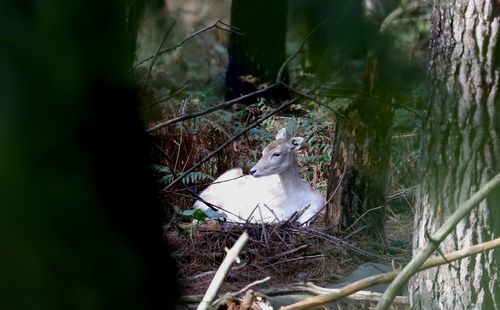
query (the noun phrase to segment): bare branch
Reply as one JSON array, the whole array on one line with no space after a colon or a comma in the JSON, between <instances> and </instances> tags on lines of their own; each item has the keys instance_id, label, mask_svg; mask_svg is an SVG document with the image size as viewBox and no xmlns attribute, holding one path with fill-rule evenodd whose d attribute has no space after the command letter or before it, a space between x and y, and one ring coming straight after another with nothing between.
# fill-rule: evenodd
<instances>
[{"instance_id":1,"label":"bare branch","mask_svg":"<svg viewBox=\"0 0 500 310\"><path fill-rule=\"evenodd\" d=\"M262 94L266 92L272 88L276 86L276 84L272 84L272 85L248 94L242 96L225 102L206 109L202 111L197 112L183 115L163 122L156 124L145 131L148 133L155 131L159 129L182 121L194 118L211 113L224 108L228 107L241 101L248 98Z\"/></svg>"},{"instance_id":2,"label":"bare branch","mask_svg":"<svg viewBox=\"0 0 500 310\"><path fill-rule=\"evenodd\" d=\"M173 28L177 21L177 17L171 24L165 33L159 46L148 69L148 71L143 83L143 85L139 93L139 97L143 94L146 88L149 81L149 79L151 75L153 67L157 59L160 54L160 51L166 39L171 32Z\"/></svg>"},{"instance_id":3,"label":"bare branch","mask_svg":"<svg viewBox=\"0 0 500 310\"><path fill-rule=\"evenodd\" d=\"M160 103L166 101L167 101L178 95L180 93L187 88L188 84L186 84L184 85L175 91L170 94L166 97L159 100L153 103L156 104Z\"/></svg>"},{"instance_id":4,"label":"bare branch","mask_svg":"<svg viewBox=\"0 0 500 310\"><path fill-rule=\"evenodd\" d=\"M309 227L303 228L305 232L319 237L325 240L331 241L333 243L346 249L350 250L359 255L380 261L385 261L386 259L384 257L368 252L362 250L358 248L354 245L344 240L323 232Z\"/></svg>"},{"instance_id":5,"label":"bare branch","mask_svg":"<svg viewBox=\"0 0 500 310\"><path fill-rule=\"evenodd\" d=\"M178 48L188 41L200 34L213 29L217 29L242 35L241 33L233 29L238 29L228 25L222 22L220 18L215 21L215 22L191 34L178 43L174 46L164 49L158 52L158 56L163 54L174 50ZM135 68L144 63L153 59L156 56L150 56L140 61L134 65L134 69ZM222 25L229 28L224 28L220 25Z\"/></svg>"},{"instance_id":6,"label":"bare branch","mask_svg":"<svg viewBox=\"0 0 500 310\"><path fill-rule=\"evenodd\" d=\"M315 296L287 306L283 307L282 310L294 310L307 309L331 302L349 296L354 293L374 285L391 282L399 274L399 270L390 272L365 278L350 284L342 288L327 294ZM442 257L435 257L427 260L417 271L421 271L445 264L471 256L475 255L479 253L491 250L500 246L500 237L471 247L450 253Z\"/></svg>"},{"instance_id":7,"label":"bare branch","mask_svg":"<svg viewBox=\"0 0 500 310\"><path fill-rule=\"evenodd\" d=\"M271 278L272 277L268 276L262 279L258 280L257 280L249 284L242 289L236 292L230 292L223 295L225 296L220 297L212 303L215 304L217 304L222 298L229 297L234 297L245 292L254 286L264 283L270 280Z\"/></svg>"},{"instance_id":8,"label":"bare branch","mask_svg":"<svg viewBox=\"0 0 500 310\"><path fill-rule=\"evenodd\" d=\"M336 187L333 192L330 196L325 202L323 206L317 211L315 215L314 215L305 222L303 223L306 223L310 221L320 213L330 202L336 194L342 183L346 171L346 167L344 167L344 170L340 178Z\"/></svg>"},{"instance_id":9,"label":"bare branch","mask_svg":"<svg viewBox=\"0 0 500 310\"><path fill-rule=\"evenodd\" d=\"M485 184L456 210L445 222L438 231L433 234L423 247L421 251L407 264L401 272L391 284L386 291L381 301L377 306L376 310L388 309L397 293L408 280L412 276L419 270L419 268L436 249L439 245L464 217L469 214L471 210L475 208L494 188L500 184L500 174L497 174L494 178Z\"/></svg>"},{"instance_id":10,"label":"bare branch","mask_svg":"<svg viewBox=\"0 0 500 310\"><path fill-rule=\"evenodd\" d=\"M310 95L287 84L282 82L278 83L280 85L295 93L304 97L324 107L329 110L333 113L342 118L346 117L341 113L333 109L327 105L317 99L311 95Z\"/></svg>"},{"instance_id":11,"label":"bare branch","mask_svg":"<svg viewBox=\"0 0 500 310\"><path fill-rule=\"evenodd\" d=\"M315 28L310 31L302 42L300 46L287 58L280 68L277 75L276 79L276 83L282 82L283 78L284 71L293 58L301 51L305 44L316 30L326 23L327 19L326 19L315 27Z\"/></svg>"},{"instance_id":12,"label":"bare branch","mask_svg":"<svg viewBox=\"0 0 500 310\"><path fill-rule=\"evenodd\" d=\"M386 30L389 25L390 24L397 19L400 15L404 13L408 13L421 7L421 4L418 0L417 2L411 3L406 6L401 5L393 11L388 15L387 16L381 24L379 31L382 33Z\"/></svg>"},{"instance_id":13,"label":"bare branch","mask_svg":"<svg viewBox=\"0 0 500 310\"><path fill-rule=\"evenodd\" d=\"M201 201L206 204L209 208L215 211L219 211L219 207L210 203L206 201L202 198L195 192L182 182L180 182L184 189L190 193L193 197ZM159 146L155 143L154 144L154 145L165 157L170 164L171 165L173 165L173 161L167 153ZM173 167L170 169L174 178L178 178L178 176L176 172L175 171L175 167Z\"/></svg>"},{"instance_id":14,"label":"bare branch","mask_svg":"<svg viewBox=\"0 0 500 310\"><path fill-rule=\"evenodd\" d=\"M227 255L218 269L203 298L197 309L198 310L204 310L208 308L215 297L227 274L231 266L237 259L238 255L243 248L249 237L245 230L238 239L232 248L228 251Z\"/></svg>"},{"instance_id":15,"label":"bare branch","mask_svg":"<svg viewBox=\"0 0 500 310\"><path fill-rule=\"evenodd\" d=\"M199 195L184 183L180 182L184 189L190 193L190 196L186 195L176 192L169 191L166 193L172 193L176 195L179 195L194 199L196 199L202 202L214 211L218 211L220 210L237 217L238 218L244 220L240 216L221 207L213 204L205 200ZM167 160L172 166L174 165L172 160L168 154L155 143L154 146L164 155ZM173 174L174 178L179 178L174 168L171 168L172 176Z\"/></svg>"}]
</instances>

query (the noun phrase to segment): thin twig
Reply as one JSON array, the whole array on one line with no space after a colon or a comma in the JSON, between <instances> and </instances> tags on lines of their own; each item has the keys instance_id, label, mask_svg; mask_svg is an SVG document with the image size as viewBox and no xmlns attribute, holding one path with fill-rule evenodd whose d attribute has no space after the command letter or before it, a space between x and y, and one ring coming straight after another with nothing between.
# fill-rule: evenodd
<instances>
[{"instance_id":1,"label":"thin twig","mask_svg":"<svg viewBox=\"0 0 500 310\"><path fill-rule=\"evenodd\" d=\"M326 104L315 98L311 95L307 94L302 91L287 84L280 81L279 85L280 85L295 93L304 97L322 106L341 118L345 118L345 115L333 109L329 106Z\"/></svg>"},{"instance_id":2,"label":"thin twig","mask_svg":"<svg viewBox=\"0 0 500 310\"><path fill-rule=\"evenodd\" d=\"M410 12L411 11L415 10L421 7L421 5L420 1L418 1L414 3L411 3L407 6L402 6L402 5L398 7L393 11L390 14L389 13L381 24L379 31L382 33L387 29L388 25L398 18L401 14Z\"/></svg>"},{"instance_id":3,"label":"thin twig","mask_svg":"<svg viewBox=\"0 0 500 310\"><path fill-rule=\"evenodd\" d=\"M211 182L207 182L190 186L187 186L183 189L174 190L170 190L170 192L175 192L182 191L184 190L197 188L210 185L223 183L233 181L244 177L247 175L243 175L236 177L219 181Z\"/></svg>"},{"instance_id":4,"label":"thin twig","mask_svg":"<svg viewBox=\"0 0 500 310\"><path fill-rule=\"evenodd\" d=\"M180 93L185 89L187 88L187 84L185 84L177 90L170 94L166 97L159 100L155 102L154 103L154 104L158 104L162 102L167 101L178 95Z\"/></svg>"},{"instance_id":5,"label":"thin twig","mask_svg":"<svg viewBox=\"0 0 500 310\"><path fill-rule=\"evenodd\" d=\"M211 209L214 211L218 211L220 210L237 217L240 219L242 219L240 216L221 207L213 204L205 200L199 195L191 189L183 182L181 182L181 184L184 188L192 196L187 196L190 198L199 200L209 207ZM170 164L174 166L173 161L167 153L159 146L155 143L154 145L165 157ZM174 177L175 178L179 178L174 168L170 169ZM177 192L174 192L170 191L167 193L170 193L178 195L184 195Z\"/></svg>"},{"instance_id":6,"label":"thin twig","mask_svg":"<svg viewBox=\"0 0 500 310\"><path fill-rule=\"evenodd\" d=\"M341 185L346 171L346 167L344 167L344 170L340 178L336 187L333 192L330 196L326 201L322 207L317 211L315 215L314 215L305 222L306 223L310 221L320 213L330 202L336 194Z\"/></svg>"},{"instance_id":7,"label":"thin twig","mask_svg":"<svg viewBox=\"0 0 500 310\"><path fill-rule=\"evenodd\" d=\"M303 249L309 246L306 244L305 244L298 247L287 251L276 255L271 258L275 258L281 256L285 256L294 253Z\"/></svg>"},{"instance_id":8,"label":"thin twig","mask_svg":"<svg viewBox=\"0 0 500 310\"><path fill-rule=\"evenodd\" d=\"M423 114L415 109L408 106L402 104L390 103L388 104L390 105L401 108L408 110L408 111L413 113L419 117L422 118L425 116Z\"/></svg>"},{"instance_id":9,"label":"thin twig","mask_svg":"<svg viewBox=\"0 0 500 310\"><path fill-rule=\"evenodd\" d=\"M157 59L160 54L160 51L166 39L171 32L178 19L176 18L171 24L165 33L159 46L148 69L148 71L143 83L143 85L139 93L139 98L143 94L146 88L149 81L149 79L151 75L153 67Z\"/></svg>"},{"instance_id":10,"label":"thin twig","mask_svg":"<svg viewBox=\"0 0 500 310\"><path fill-rule=\"evenodd\" d=\"M240 253L248 239L248 234L245 230L235 243L233 247L228 251L227 255L223 261L221 265L217 271L204 296L202 300L197 309L198 310L204 310L208 308L215 297L221 286L231 266L237 259L239 253Z\"/></svg>"},{"instance_id":11,"label":"thin twig","mask_svg":"<svg viewBox=\"0 0 500 310\"><path fill-rule=\"evenodd\" d=\"M285 101L280 107L265 114L252 124L239 132L232 137L213 151L186 171L180 176L176 178L168 185L163 189L164 192L168 191L170 188L200 166L211 158L217 153L230 144L242 135L244 134L273 115L283 110L293 103L299 99L299 96L292 99Z\"/></svg>"},{"instance_id":12,"label":"thin twig","mask_svg":"<svg viewBox=\"0 0 500 310\"><path fill-rule=\"evenodd\" d=\"M344 240L338 238L326 233L310 228L304 228L304 231L313 235L315 235L325 240L327 240L332 242L348 250L351 250L359 255L382 261L386 260L387 259L383 257L375 254L364 251L360 249L348 242Z\"/></svg>"},{"instance_id":13,"label":"thin twig","mask_svg":"<svg viewBox=\"0 0 500 310\"><path fill-rule=\"evenodd\" d=\"M354 223L349 226L345 231L349 231L352 228L361 220L369 213L373 211L378 210L386 207L384 206L386 205L381 205L383 206L377 206L379 207L372 208L366 211L355 220ZM366 221L365 222L366 224Z\"/></svg>"},{"instance_id":14,"label":"thin twig","mask_svg":"<svg viewBox=\"0 0 500 310\"><path fill-rule=\"evenodd\" d=\"M276 86L276 84L272 84L272 85L248 94L239 97L222 103L206 109L202 111L182 115L178 117L161 122L147 129L146 132L149 133L155 131L159 129L182 121L194 118L211 113L224 108L229 107L245 99L255 96L259 95L266 92L272 88Z\"/></svg>"},{"instance_id":15,"label":"thin twig","mask_svg":"<svg viewBox=\"0 0 500 310\"><path fill-rule=\"evenodd\" d=\"M184 182L180 182L183 187L193 196L204 203L210 208L214 211L218 211L219 207L210 203L206 201L202 198L196 193L192 190L188 188ZM164 155L166 159L170 164L171 165L173 165L173 161L167 153L159 146L155 143L154 142L154 146ZM176 172L175 171L175 167L174 167L170 169L174 178L178 178L178 176Z\"/></svg>"},{"instance_id":16,"label":"thin twig","mask_svg":"<svg viewBox=\"0 0 500 310\"><path fill-rule=\"evenodd\" d=\"M315 255L312 255L308 256L298 257L281 261L268 265L268 267L277 265L291 262L301 260L312 259L325 257L327 255L323 254L319 254Z\"/></svg>"},{"instance_id":17,"label":"thin twig","mask_svg":"<svg viewBox=\"0 0 500 310\"><path fill-rule=\"evenodd\" d=\"M287 66L290 62L302 49L306 43L312 35L319 27L326 23L327 20L325 20L319 24L313 29L310 31L302 42L300 46L287 58L280 68L277 75L276 79L276 83L282 82L283 78L283 73Z\"/></svg>"},{"instance_id":18,"label":"thin twig","mask_svg":"<svg viewBox=\"0 0 500 310\"><path fill-rule=\"evenodd\" d=\"M249 284L242 289L238 291L233 293L234 292L225 293L224 296L220 297L211 304L217 304L220 300L224 298L237 296L245 292L254 286L264 283L270 280L271 278L270 276L266 276L268 277L258 280L257 280Z\"/></svg>"},{"instance_id":19,"label":"thin twig","mask_svg":"<svg viewBox=\"0 0 500 310\"><path fill-rule=\"evenodd\" d=\"M237 28L230 26L222 22L220 18L216 20L216 21L209 25L191 34L174 46L167 48L158 52L159 55L172 51L178 48L188 41L200 34L212 29L217 29L233 33L240 35L244 35L243 34L233 29L237 29ZM134 65L134 69L135 68L144 63L154 58L154 56L150 56L140 61ZM229 28L229 29L224 28L219 25L220 24L221 24Z\"/></svg>"},{"instance_id":20,"label":"thin twig","mask_svg":"<svg viewBox=\"0 0 500 310\"><path fill-rule=\"evenodd\" d=\"M436 231L426 243L417 255L407 264L396 278L387 289L382 299L377 306L376 310L388 309L394 297L397 293L408 280L412 276L419 270L419 268L436 249L439 245L446 237L467 214L479 204L482 200L486 198L489 193L500 184L500 174L497 174L495 177L485 184L457 209L445 222L438 231Z\"/></svg>"},{"instance_id":21,"label":"thin twig","mask_svg":"<svg viewBox=\"0 0 500 310\"><path fill-rule=\"evenodd\" d=\"M308 298L296 303L281 308L281 310L296 310L307 309L329 303L348 296L356 292L374 285L391 282L398 275L400 271L394 271L385 273L365 278L352 283L334 292ZM431 268L446 264L448 260L451 262L483 252L491 250L500 246L500 237L474 246L447 254L444 259L443 257L435 257L427 260L423 265L419 267L418 271L422 271Z\"/></svg>"}]
</instances>

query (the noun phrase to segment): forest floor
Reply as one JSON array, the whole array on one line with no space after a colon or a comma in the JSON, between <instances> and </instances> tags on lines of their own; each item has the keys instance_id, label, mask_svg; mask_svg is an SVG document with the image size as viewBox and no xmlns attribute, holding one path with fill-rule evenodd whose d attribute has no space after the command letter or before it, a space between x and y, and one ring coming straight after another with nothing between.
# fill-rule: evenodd
<instances>
[{"instance_id":1,"label":"forest floor","mask_svg":"<svg viewBox=\"0 0 500 310\"><path fill-rule=\"evenodd\" d=\"M165 236L170 245L175 249L174 256L178 263L179 277L184 289L184 295L195 295L204 293L225 256L225 248L230 248L244 229L251 236L240 256L242 263L233 266L219 292L235 292L253 282L271 276L269 281L255 288L256 290L276 288L307 281L322 286L340 283L346 278L360 265L367 262L381 263L397 267L408 262L411 257L411 234L413 222L413 215L408 208L408 212L388 213L386 225L386 245L361 232L333 233L325 230L321 222L308 227L301 227L291 223L271 225L206 222L196 227L186 223L179 223L166 230Z\"/></svg>"}]
</instances>

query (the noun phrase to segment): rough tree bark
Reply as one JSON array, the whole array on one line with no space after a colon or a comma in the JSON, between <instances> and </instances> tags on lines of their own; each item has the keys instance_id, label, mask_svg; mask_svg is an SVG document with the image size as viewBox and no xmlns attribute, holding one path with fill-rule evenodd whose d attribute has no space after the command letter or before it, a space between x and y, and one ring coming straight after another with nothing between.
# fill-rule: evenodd
<instances>
[{"instance_id":1,"label":"rough tree bark","mask_svg":"<svg viewBox=\"0 0 500 310\"><path fill-rule=\"evenodd\" d=\"M340 181L339 189L327 206L327 223L334 226L339 230L345 229L351 225L363 215L362 221L368 225L368 230L382 240L385 220L385 198L390 149L390 129L393 116L393 108L376 93L377 62L376 57L372 57L368 62L364 84L364 94L357 97L346 112L344 119L339 119L333 137L333 147L331 171L328 183L327 197L330 197Z\"/></svg>"},{"instance_id":2,"label":"rough tree bark","mask_svg":"<svg viewBox=\"0 0 500 310\"><path fill-rule=\"evenodd\" d=\"M500 71L498 63L499 59L498 35L500 18L498 1L490 0L467 1L463 0L448 1L438 0L435 4L432 16L429 71L430 77L430 93L427 113L421 136L421 156L420 169L422 181L418 194L415 221L415 231L413 239L414 253L422 246L428 233L434 232L455 209L483 184L500 170L499 118L497 111L500 107L498 92ZM500 308L500 252L494 251L424 272L419 273L410 281L409 294L414 308L429 309L496 309ZM500 213L498 209L500 200L500 191L497 190L475 210L456 229L440 246L441 252L449 252L500 236Z\"/></svg>"},{"instance_id":3,"label":"rough tree bark","mask_svg":"<svg viewBox=\"0 0 500 310\"><path fill-rule=\"evenodd\" d=\"M226 76L226 100L233 99L247 93L255 91L260 84L274 82L281 66L285 60L286 50L287 0L268 1L264 0L249 1L245 0L233 0L231 7L231 25L238 28L243 35L231 33L228 47L229 61ZM275 88L270 91L268 98L275 99L288 99L288 92L283 88Z\"/></svg>"}]
</instances>

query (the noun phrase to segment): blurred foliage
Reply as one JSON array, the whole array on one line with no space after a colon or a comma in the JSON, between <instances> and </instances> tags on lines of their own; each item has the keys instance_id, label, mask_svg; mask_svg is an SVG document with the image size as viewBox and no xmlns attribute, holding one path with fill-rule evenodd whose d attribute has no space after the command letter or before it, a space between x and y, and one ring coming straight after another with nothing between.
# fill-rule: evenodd
<instances>
[{"instance_id":1,"label":"blurred foliage","mask_svg":"<svg viewBox=\"0 0 500 310\"><path fill-rule=\"evenodd\" d=\"M142 1L108 1L51 0L47 1L2 1L0 5L0 149L0 249L0 309L165 309L172 306L173 298L177 293L173 276L175 265L168 257L161 235L162 210L151 187L152 180L147 161L147 142L137 115L137 94L130 75L135 45L136 17L141 14ZM169 290L161 283L169 279Z\"/></svg>"}]
</instances>

